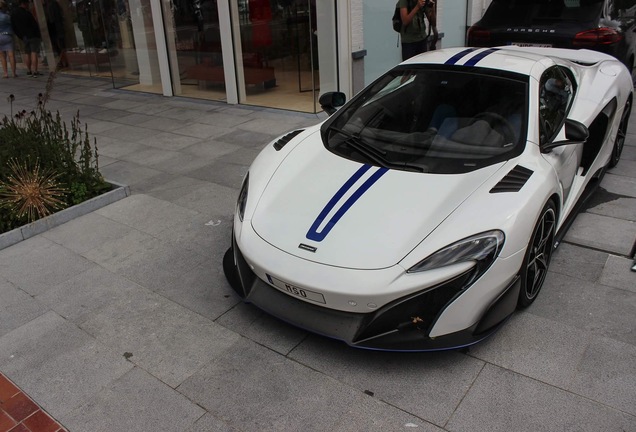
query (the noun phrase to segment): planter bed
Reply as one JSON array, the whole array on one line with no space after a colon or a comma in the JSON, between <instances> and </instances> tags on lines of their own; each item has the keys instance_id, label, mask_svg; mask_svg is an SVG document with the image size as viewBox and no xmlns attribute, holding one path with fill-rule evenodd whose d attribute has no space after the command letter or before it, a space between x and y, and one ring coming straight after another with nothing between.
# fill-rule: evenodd
<instances>
[{"instance_id":1,"label":"planter bed","mask_svg":"<svg viewBox=\"0 0 636 432\"><path fill-rule=\"evenodd\" d=\"M60 211L38 220L4 233L0 234L0 250L37 235L71 220L89 213L117 201L130 195L130 190L128 186L119 184L115 182L106 180L113 187L110 191L73 206Z\"/></svg>"}]
</instances>

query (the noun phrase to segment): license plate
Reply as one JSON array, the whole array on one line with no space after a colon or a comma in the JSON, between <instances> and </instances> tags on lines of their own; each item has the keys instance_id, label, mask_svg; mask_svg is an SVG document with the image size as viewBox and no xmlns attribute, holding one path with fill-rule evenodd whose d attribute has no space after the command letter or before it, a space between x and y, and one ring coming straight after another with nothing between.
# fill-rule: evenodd
<instances>
[{"instance_id":1,"label":"license plate","mask_svg":"<svg viewBox=\"0 0 636 432\"><path fill-rule=\"evenodd\" d=\"M323 295L319 293L292 285L292 284L285 282L266 274L268 280L271 285L283 292L291 295L322 304L326 304L326 302Z\"/></svg>"},{"instance_id":2,"label":"license plate","mask_svg":"<svg viewBox=\"0 0 636 432\"><path fill-rule=\"evenodd\" d=\"M550 48L554 45L550 44L533 43L513 42L512 42L508 44L511 45L523 47L539 47Z\"/></svg>"}]
</instances>

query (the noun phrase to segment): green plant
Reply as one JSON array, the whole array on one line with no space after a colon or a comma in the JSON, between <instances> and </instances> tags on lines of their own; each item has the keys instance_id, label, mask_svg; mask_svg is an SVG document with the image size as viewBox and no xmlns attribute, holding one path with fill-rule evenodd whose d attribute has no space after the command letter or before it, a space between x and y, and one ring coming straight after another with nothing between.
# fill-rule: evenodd
<instances>
[{"instance_id":1,"label":"green plant","mask_svg":"<svg viewBox=\"0 0 636 432\"><path fill-rule=\"evenodd\" d=\"M68 126L62 119L58 111L54 114L44 108L52 87L52 76L51 74L45 95L39 94L37 108L30 112L23 110L9 117L4 117L0 124L0 181L5 199L4 204L0 206L0 233L14 228L23 223L29 216L13 205L7 205L6 197L7 191L16 199L16 167L20 167L22 173L39 171L39 175L54 175L55 184L61 194L53 196L66 206L74 205L103 193L110 188L99 172L97 144L94 138L91 142L86 125L80 122L79 111L75 115ZM36 219L45 215L36 208L31 214ZM13 110L14 97L8 97Z\"/></svg>"},{"instance_id":2,"label":"green plant","mask_svg":"<svg viewBox=\"0 0 636 432\"><path fill-rule=\"evenodd\" d=\"M86 197L88 193L87 186L83 183L78 183L76 182L71 184L70 189L71 199L73 204L78 204L86 200Z\"/></svg>"}]
</instances>

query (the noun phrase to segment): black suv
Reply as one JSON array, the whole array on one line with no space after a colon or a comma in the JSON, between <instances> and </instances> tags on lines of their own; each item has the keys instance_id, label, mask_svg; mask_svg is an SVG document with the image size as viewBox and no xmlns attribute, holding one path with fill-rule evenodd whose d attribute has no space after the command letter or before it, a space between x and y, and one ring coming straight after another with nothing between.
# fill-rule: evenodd
<instances>
[{"instance_id":1,"label":"black suv","mask_svg":"<svg viewBox=\"0 0 636 432\"><path fill-rule=\"evenodd\" d=\"M636 49L636 0L493 0L480 21L467 30L467 46L477 47L510 45L555 47L560 48L585 48L603 52L612 55L620 60L632 71Z\"/></svg>"}]
</instances>

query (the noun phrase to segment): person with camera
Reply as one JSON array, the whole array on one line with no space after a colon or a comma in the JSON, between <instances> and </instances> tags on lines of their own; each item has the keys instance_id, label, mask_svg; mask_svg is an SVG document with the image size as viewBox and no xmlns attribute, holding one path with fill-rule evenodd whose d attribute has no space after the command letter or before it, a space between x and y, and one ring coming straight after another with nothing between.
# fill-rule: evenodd
<instances>
[{"instance_id":1,"label":"person with camera","mask_svg":"<svg viewBox=\"0 0 636 432\"><path fill-rule=\"evenodd\" d=\"M398 5L402 22L401 34L402 60L405 60L419 54L427 51L427 36L425 18L425 8L434 3L434 0L399 0Z\"/></svg>"}]
</instances>

